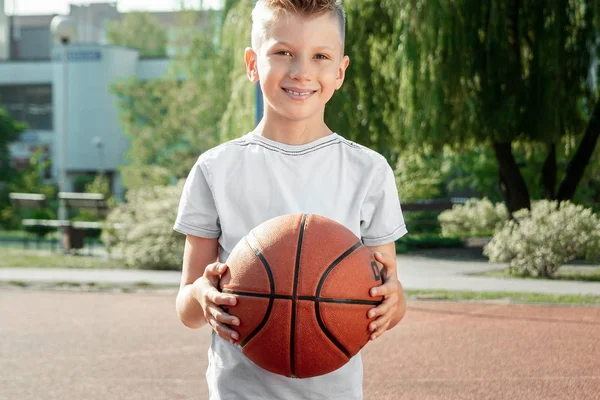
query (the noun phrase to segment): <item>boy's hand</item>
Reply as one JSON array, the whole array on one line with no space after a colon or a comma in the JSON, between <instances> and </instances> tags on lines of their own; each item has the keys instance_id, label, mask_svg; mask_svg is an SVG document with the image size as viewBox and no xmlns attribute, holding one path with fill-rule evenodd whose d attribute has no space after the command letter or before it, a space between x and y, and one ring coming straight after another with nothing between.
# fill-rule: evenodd
<instances>
[{"instance_id":1,"label":"boy's hand","mask_svg":"<svg viewBox=\"0 0 600 400\"><path fill-rule=\"evenodd\" d=\"M374 252L375 260L379 262L384 266L383 276L384 284L371 289L370 294L374 297L384 296L384 301L377 307L368 311L368 318L378 317L374 321L369 324L369 331L372 332L370 339L374 340L383 334L386 330L391 328L397 324L403 317L406 309L406 305L402 286L397 276L397 271L396 260L388 255L380 252Z\"/></svg>"},{"instance_id":2,"label":"boy's hand","mask_svg":"<svg viewBox=\"0 0 600 400\"><path fill-rule=\"evenodd\" d=\"M194 283L194 296L203 309L204 315L208 323L211 327L219 336L233 344L239 339L239 334L230 328L230 325L239 326L239 319L226 313L220 306L233 306L237 303L235 297L223 293L219 291L219 278L225 271L228 265L218 262L207 266L202 277L198 278Z\"/></svg>"}]
</instances>

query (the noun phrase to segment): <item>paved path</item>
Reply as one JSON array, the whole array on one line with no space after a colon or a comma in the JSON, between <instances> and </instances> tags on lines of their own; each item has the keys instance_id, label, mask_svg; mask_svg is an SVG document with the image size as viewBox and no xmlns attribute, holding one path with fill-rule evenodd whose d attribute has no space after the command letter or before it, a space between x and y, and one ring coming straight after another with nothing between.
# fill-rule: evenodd
<instances>
[{"instance_id":1,"label":"paved path","mask_svg":"<svg viewBox=\"0 0 600 400\"><path fill-rule=\"evenodd\" d=\"M406 318L394 329L366 346L363 352L365 400L596 400L600 391L600 307L561 307L430 302L410 302ZM146 293L140 294L38 291L10 289L0 292L0 399L39 400L69 399L88 400L122 399L139 400L208 399L204 377L210 334L207 328L195 331L185 328L177 319L174 307L174 294Z\"/></svg>"},{"instance_id":2,"label":"paved path","mask_svg":"<svg viewBox=\"0 0 600 400\"><path fill-rule=\"evenodd\" d=\"M562 294L591 294L600 295L600 282L556 281L552 280L510 279L468 276L468 274L506 267L505 265L493 264L476 260L457 260L439 259L422 256L411 256L399 255L398 260L399 276L405 289L444 290L494 291ZM0 269L0 281L45 282L67 282L129 284L141 282L159 285L170 285L177 286L180 281L180 272L174 271L109 270L69 269L2 268L1 268Z\"/></svg>"}]
</instances>

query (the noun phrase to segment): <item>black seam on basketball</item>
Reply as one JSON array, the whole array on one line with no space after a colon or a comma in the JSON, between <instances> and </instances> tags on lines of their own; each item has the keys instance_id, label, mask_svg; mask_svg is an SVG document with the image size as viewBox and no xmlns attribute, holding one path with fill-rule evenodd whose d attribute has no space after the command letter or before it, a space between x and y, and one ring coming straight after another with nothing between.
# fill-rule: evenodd
<instances>
[{"instance_id":1,"label":"black seam on basketball","mask_svg":"<svg viewBox=\"0 0 600 400\"><path fill-rule=\"evenodd\" d=\"M332 263L326 270L321 278L317 287L316 295L315 308L315 312L318 323L321 329L333 344L349 358L351 357L349 352L333 335L325 326L322 320L320 313L319 305L320 297L320 293L327 277L332 270L344 259L357 249L362 246L362 242L359 241L347 250L335 260Z\"/></svg>"},{"instance_id":2,"label":"black seam on basketball","mask_svg":"<svg viewBox=\"0 0 600 400\"><path fill-rule=\"evenodd\" d=\"M295 372L295 359L294 355L295 351L295 336L296 314L297 293L301 251L304 232L307 214L303 214L302 216L298 238L295 266L293 284L291 319L290 346L290 368L292 377L296 377Z\"/></svg>"},{"instance_id":3,"label":"black seam on basketball","mask_svg":"<svg viewBox=\"0 0 600 400\"><path fill-rule=\"evenodd\" d=\"M318 298L315 296L297 296L297 300L310 301L319 301L325 303L351 304L364 305L377 305L381 304L381 301L369 300L349 299L339 298ZM241 296L263 298L269 298L285 300L292 300L292 295L275 294L271 295L266 293L249 292L236 290L224 289L221 291L224 293L236 295Z\"/></svg>"},{"instance_id":4,"label":"black seam on basketball","mask_svg":"<svg viewBox=\"0 0 600 400\"><path fill-rule=\"evenodd\" d=\"M274 281L271 269L267 261L261 252L257 244L253 238L249 235L247 235L246 240L249 246L253 249L254 253L258 256L266 270L268 276L270 289L269 302L265 315L263 319L256 329L249 335L248 335L240 345L243 348L266 324L268 320L273 306L275 289L274 285Z\"/></svg>"},{"instance_id":5,"label":"black seam on basketball","mask_svg":"<svg viewBox=\"0 0 600 400\"><path fill-rule=\"evenodd\" d=\"M351 355L347 349L341 344L325 326L322 320L319 309L319 301L315 301L315 312L317 321L321 329L332 343L343 353L345 354L348 359L350 359Z\"/></svg>"}]
</instances>

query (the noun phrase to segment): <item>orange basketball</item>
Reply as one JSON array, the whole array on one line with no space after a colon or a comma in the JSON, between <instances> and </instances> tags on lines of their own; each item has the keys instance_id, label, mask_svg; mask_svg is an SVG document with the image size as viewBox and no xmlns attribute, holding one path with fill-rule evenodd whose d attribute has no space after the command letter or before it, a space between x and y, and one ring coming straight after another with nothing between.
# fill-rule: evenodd
<instances>
[{"instance_id":1,"label":"orange basketball","mask_svg":"<svg viewBox=\"0 0 600 400\"><path fill-rule=\"evenodd\" d=\"M340 368L369 341L368 325L372 320L367 317L368 310L380 304L383 299L371 297L368 290L383 283L381 273L370 252L353 233L342 225L325 217L312 214L295 214L281 216L267 221L255 228L235 246L227 262L229 268L221 279L220 286L223 292L235 295L238 304L227 309L227 313L239 317L240 325L234 328L240 335L238 342L244 354L257 365L271 372L291 377L304 378L326 374Z\"/></svg>"}]
</instances>

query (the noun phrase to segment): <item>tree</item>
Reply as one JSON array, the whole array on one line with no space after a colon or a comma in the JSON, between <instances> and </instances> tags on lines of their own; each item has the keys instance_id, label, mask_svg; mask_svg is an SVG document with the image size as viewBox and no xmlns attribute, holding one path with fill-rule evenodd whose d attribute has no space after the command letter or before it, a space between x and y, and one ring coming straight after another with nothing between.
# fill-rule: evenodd
<instances>
[{"instance_id":1,"label":"tree","mask_svg":"<svg viewBox=\"0 0 600 400\"><path fill-rule=\"evenodd\" d=\"M12 165L9 147L10 143L16 141L21 133L26 129L26 125L12 119L4 108L0 106L0 225L9 228L14 227L15 221L12 208L10 207L9 196L10 189L9 184L17 177L17 172Z\"/></svg>"},{"instance_id":2,"label":"tree","mask_svg":"<svg viewBox=\"0 0 600 400\"><path fill-rule=\"evenodd\" d=\"M432 149L439 152L445 146L451 146L457 151L485 144L492 150L498 167L500 188L510 210L528 207L530 195L538 190L531 185L541 185L546 198L572 199L586 169L593 156L600 130L600 112L598 82L598 56L600 52L600 2L591 0L558 0L550 2L538 2L530 0L502 0L491 2L476 2L465 0L346 0L347 24L346 51L351 60L344 85L327 106L326 119L334 130L382 153L394 164L402 153ZM540 155L543 161L535 181L523 176L523 168L528 164L536 165ZM515 154L516 149L527 149L525 158L518 160Z\"/></svg>"},{"instance_id":3,"label":"tree","mask_svg":"<svg viewBox=\"0 0 600 400\"><path fill-rule=\"evenodd\" d=\"M107 30L107 39L109 44L127 47L137 49L141 56L158 57L165 57L168 40L166 31L161 25L159 20L151 14L146 12L130 12L120 21L110 21Z\"/></svg>"},{"instance_id":4,"label":"tree","mask_svg":"<svg viewBox=\"0 0 600 400\"><path fill-rule=\"evenodd\" d=\"M111 90L117 97L120 109L120 120L126 135L130 137L132 145L128 153L128 165L122 168L124 185L129 189L158 184L165 184L186 176L193 164L200 154L221 142L241 135L252 129L254 104L252 93L253 87L245 76L243 61L244 47L250 42L241 35L242 14L247 20L252 6L251 0L240 0L227 15L222 30L216 29L220 17L213 13L186 11L181 14L180 35L175 41L177 51L167 77L143 82L133 78L116 84ZM208 18L204 28L199 30L197 26L197 18ZM249 33L249 22L246 26Z\"/></svg>"},{"instance_id":5,"label":"tree","mask_svg":"<svg viewBox=\"0 0 600 400\"><path fill-rule=\"evenodd\" d=\"M0 182L5 184L15 175L15 171L11 164L11 160L9 148L10 143L18 140L20 133L26 129L26 124L13 120L5 109L0 106L0 175L1 179Z\"/></svg>"},{"instance_id":6,"label":"tree","mask_svg":"<svg viewBox=\"0 0 600 400\"><path fill-rule=\"evenodd\" d=\"M599 73L597 57L600 52L600 2L585 0L541 2L522 0L504 0L492 2L474 2L466 0L440 0L429 2L405 0L397 2L399 43L396 58L399 62L401 85L399 93L400 126L403 142L411 143L427 142L439 146L445 143L462 144L472 140L492 146L499 168L500 189L510 211L531 207L529 191L513 153L513 146L518 143L535 143L546 147L545 161L541 170L542 183L548 198L562 200L572 199L595 149L600 133L600 106L598 89L589 83L591 77L597 79ZM564 139L578 139L579 145L568 164L562 181L557 190L557 148Z\"/></svg>"},{"instance_id":7,"label":"tree","mask_svg":"<svg viewBox=\"0 0 600 400\"><path fill-rule=\"evenodd\" d=\"M399 82L397 63L394 50L398 47L398 24L399 8L395 0L344 0L344 7L347 15L346 44L345 52L350 58L350 63L343 86L332 98L326 108L325 120L333 130L352 140L382 153L392 164L396 162L400 149L398 121L398 98Z\"/></svg>"}]
</instances>

